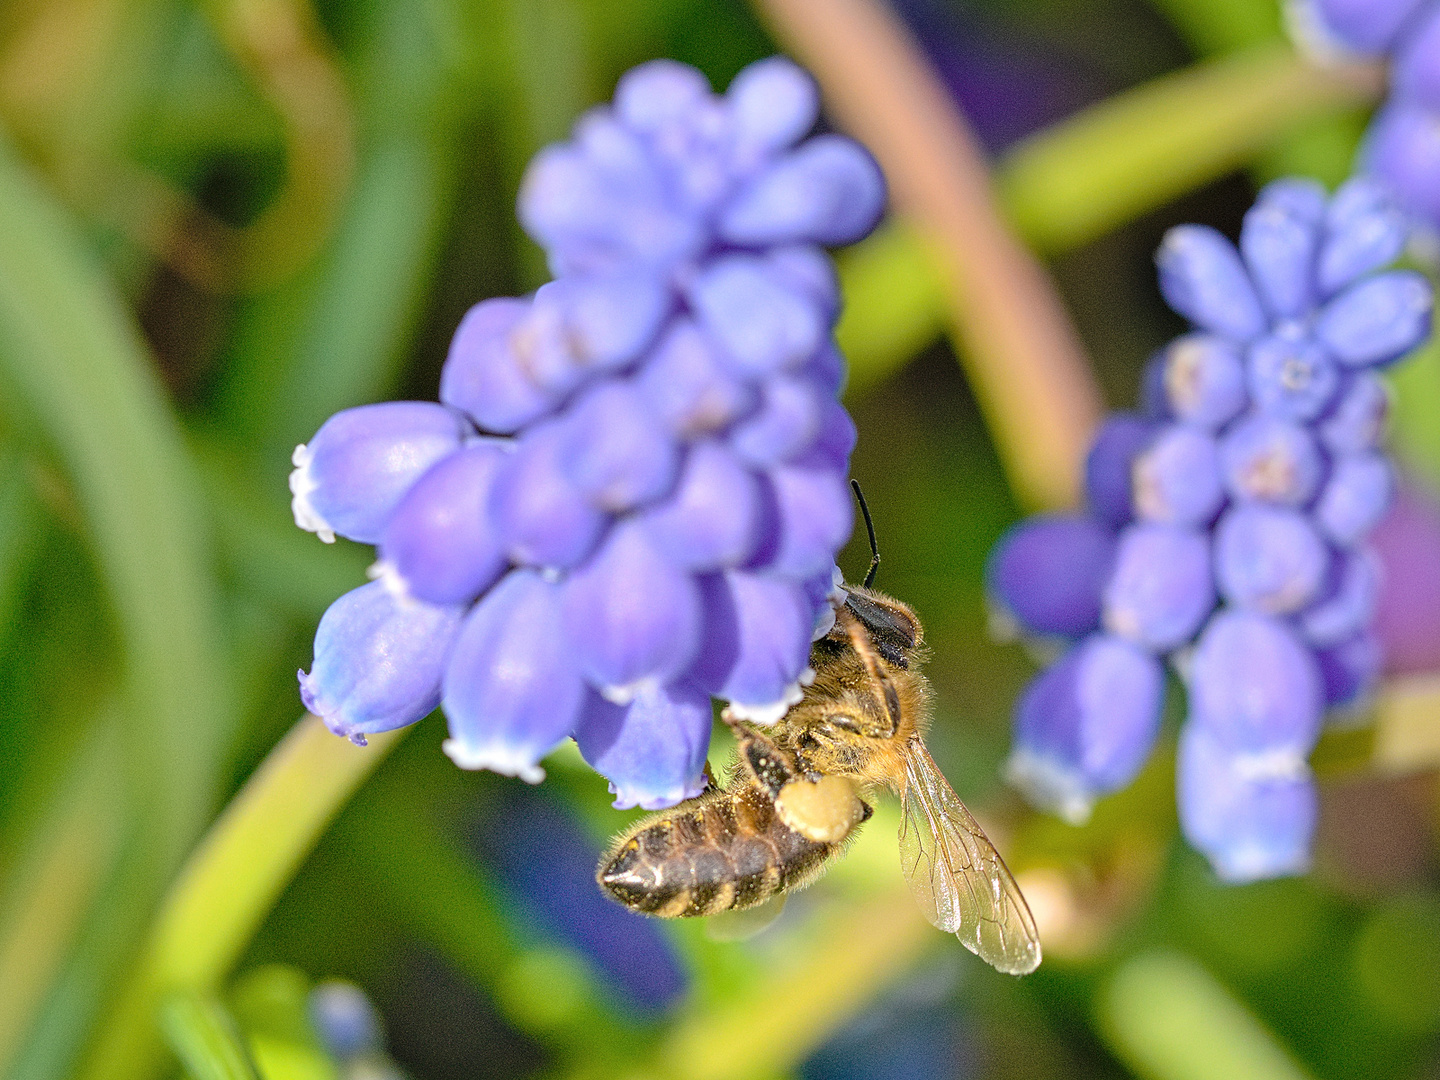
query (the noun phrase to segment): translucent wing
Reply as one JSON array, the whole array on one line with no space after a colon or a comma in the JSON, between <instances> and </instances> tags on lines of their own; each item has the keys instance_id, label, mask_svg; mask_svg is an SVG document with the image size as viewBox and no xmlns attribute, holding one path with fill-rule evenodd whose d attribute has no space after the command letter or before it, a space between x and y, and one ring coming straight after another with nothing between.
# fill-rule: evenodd
<instances>
[{"instance_id":1,"label":"translucent wing","mask_svg":"<svg viewBox=\"0 0 1440 1080\"><path fill-rule=\"evenodd\" d=\"M746 940L764 931L779 917L785 906L786 894L779 893L755 907L721 912L705 919L705 934L708 939L719 942L729 942Z\"/></svg>"},{"instance_id":2,"label":"translucent wing","mask_svg":"<svg viewBox=\"0 0 1440 1080\"><path fill-rule=\"evenodd\" d=\"M901 793L903 815L900 833L900 850L903 870L919 906L936 927L956 934L965 946L1002 972L1025 975L1040 964L1041 950L1034 918L1005 863L939 770L922 741L913 738L907 746L905 785Z\"/></svg>"}]
</instances>

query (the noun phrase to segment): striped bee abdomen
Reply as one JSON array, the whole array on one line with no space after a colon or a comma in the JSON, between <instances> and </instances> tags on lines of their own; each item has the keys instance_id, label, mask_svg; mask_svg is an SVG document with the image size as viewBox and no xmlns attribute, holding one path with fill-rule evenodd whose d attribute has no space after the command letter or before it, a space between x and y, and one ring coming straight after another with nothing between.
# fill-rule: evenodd
<instances>
[{"instance_id":1,"label":"striped bee abdomen","mask_svg":"<svg viewBox=\"0 0 1440 1080\"><path fill-rule=\"evenodd\" d=\"M620 838L600 864L596 880L612 897L634 910L663 917L693 917L756 906L779 892L800 886L812 878L839 845L813 841L788 828L777 816L773 801L757 788L747 785L733 791L712 791L691 802L645 819Z\"/></svg>"}]
</instances>

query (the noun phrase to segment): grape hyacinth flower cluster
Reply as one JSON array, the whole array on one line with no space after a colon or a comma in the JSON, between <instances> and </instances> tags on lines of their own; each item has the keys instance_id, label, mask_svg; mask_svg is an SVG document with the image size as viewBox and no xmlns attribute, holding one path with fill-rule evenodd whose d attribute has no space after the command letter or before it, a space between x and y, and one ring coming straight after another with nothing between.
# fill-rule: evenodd
<instances>
[{"instance_id":1,"label":"grape hyacinth flower cluster","mask_svg":"<svg viewBox=\"0 0 1440 1080\"><path fill-rule=\"evenodd\" d=\"M1208 226L1181 226L1168 232L1157 256L1162 291L1169 305L1195 326L1153 358L1145 379L1145 411L1112 416L1099 430L1086 463L1086 513L1033 519L1014 528L992 554L989 587L1002 613L1025 632L1069 645L1019 699L1009 775L1032 801L1079 822L1097 797L1131 782L1158 737L1165 687L1164 658L1172 659L1188 690L1188 714L1178 747L1177 782L1182 828L1226 880L1242 881L1297 872L1306 867L1317 802L1307 763L1327 709L1360 700L1378 673L1379 654L1371 626L1378 589L1377 562L1365 539L1387 508L1393 484L1391 466L1380 445L1389 396L1377 372L1417 347L1429 334L1432 299L1429 281L1411 270L1386 270L1406 243L1406 219L1375 181L1361 176L1328 197L1317 183L1291 179L1268 185L1246 216L1238 247Z\"/></svg>"},{"instance_id":2,"label":"grape hyacinth flower cluster","mask_svg":"<svg viewBox=\"0 0 1440 1080\"><path fill-rule=\"evenodd\" d=\"M539 761L568 736L611 785L618 806L666 807L701 791L715 696L755 722L775 721L800 695L813 634L833 618L834 558L853 528L847 477L855 426L837 399L844 368L831 336L840 300L826 247L857 241L874 227L884 206L883 177L859 144L834 134L804 138L817 121L818 93L810 78L784 58L752 64L718 97L694 68L657 60L624 75L612 103L584 115L569 142L544 149L531 163L520 194L520 220L547 252L554 279L527 297L484 300L462 319L442 371L439 402L393 402L341 411L295 454L294 513L300 527L378 546L375 580L338 599L319 622L312 671L300 675L303 702L336 733L355 739L415 722L441 704L450 726L445 750L457 764L540 780Z\"/></svg>"},{"instance_id":3,"label":"grape hyacinth flower cluster","mask_svg":"<svg viewBox=\"0 0 1440 1080\"><path fill-rule=\"evenodd\" d=\"M1431 248L1440 237L1440 4L1430 0L1294 0L1289 11L1298 42L1314 54L1386 60L1388 64L1387 97L1370 124L1360 152L1359 170L1386 182L1407 212L1421 225Z\"/></svg>"}]
</instances>

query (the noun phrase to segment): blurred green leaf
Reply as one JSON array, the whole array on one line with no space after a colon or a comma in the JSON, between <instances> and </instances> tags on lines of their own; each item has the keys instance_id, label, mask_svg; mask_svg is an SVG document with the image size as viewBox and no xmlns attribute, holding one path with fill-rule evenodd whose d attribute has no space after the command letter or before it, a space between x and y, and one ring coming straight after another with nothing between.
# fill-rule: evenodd
<instances>
[{"instance_id":1,"label":"blurred green leaf","mask_svg":"<svg viewBox=\"0 0 1440 1080\"><path fill-rule=\"evenodd\" d=\"M1123 962L1096 994L1096 1018L1100 1034L1112 1051L1139 1077L1149 1080L1308 1080L1309 1074L1232 993L1190 957L1174 952L1157 950L1140 954Z\"/></svg>"},{"instance_id":2,"label":"blurred green leaf","mask_svg":"<svg viewBox=\"0 0 1440 1080\"><path fill-rule=\"evenodd\" d=\"M126 650L130 729L128 745L148 823L147 838L161 869L177 861L209 810L219 751L228 732L225 671L219 643L214 586L204 548L197 486L177 428L154 378L148 355L131 321L65 215L11 154L0 148L0 372L39 419L73 484L115 607Z\"/></svg>"},{"instance_id":3,"label":"blurred green leaf","mask_svg":"<svg viewBox=\"0 0 1440 1080\"><path fill-rule=\"evenodd\" d=\"M160 1025L167 1042L193 1080L260 1080L232 1018L217 998L193 993L177 993L167 997L160 1007Z\"/></svg>"},{"instance_id":4,"label":"blurred green leaf","mask_svg":"<svg viewBox=\"0 0 1440 1080\"><path fill-rule=\"evenodd\" d=\"M1372 1014L1392 1027L1411 1034L1429 1034L1440 1030L1440 901L1433 894L1402 896L1386 903L1368 917L1355 942L1353 960L1356 983Z\"/></svg>"},{"instance_id":5,"label":"blurred green leaf","mask_svg":"<svg viewBox=\"0 0 1440 1080\"><path fill-rule=\"evenodd\" d=\"M1153 6L1160 11L1195 50L1202 54L1220 54L1248 47L1267 40L1277 40L1284 36L1280 6L1275 0L1151 0Z\"/></svg>"},{"instance_id":6,"label":"blurred green leaf","mask_svg":"<svg viewBox=\"0 0 1440 1080\"><path fill-rule=\"evenodd\" d=\"M1367 69L1311 66L1282 45L1258 47L1201 64L1115 96L1023 141L1005 156L999 174L1002 198L1017 228L1034 246L1051 251L1072 248L1243 164L1298 123L1336 109L1371 101L1380 88L1377 75Z\"/></svg>"},{"instance_id":7,"label":"blurred green leaf","mask_svg":"<svg viewBox=\"0 0 1440 1080\"><path fill-rule=\"evenodd\" d=\"M135 932L209 812L221 754L231 733L227 678L194 476L136 328L73 223L7 147L0 147L0 376L40 427L73 486L114 611L123 646L125 681L123 756L131 778L126 807L135 830L121 871L104 900L113 905L103 925L96 925L64 991L40 1022L46 1049L30 1060L64 1071L107 992L116 962L133 946Z\"/></svg>"},{"instance_id":8,"label":"blurred green leaf","mask_svg":"<svg viewBox=\"0 0 1440 1080\"><path fill-rule=\"evenodd\" d=\"M866 241L842 252L837 259L844 305L836 333L838 344L850 364L846 394L860 396L904 364L943 332L948 308L936 260L918 235L902 221L892 219Z\"/></svg>"},{"instance_id":9,"label":"blurred green leaf","mask_svg":"<svg viewBox=\"0 0 1440 1080\"><path fill-rule=\"evenodd\" d=\"M322 422L336 410L380 399L394 386L408 339L429 284L447 197L447 169L443 147L426 135L398 135L362 152L349 203L329 247L316 264L283 287L240 304L219 406L223 426L238 444L254 450L257 462L277 475L285 470L293 446L310 438Z\"/></svg>"}]
</instances>

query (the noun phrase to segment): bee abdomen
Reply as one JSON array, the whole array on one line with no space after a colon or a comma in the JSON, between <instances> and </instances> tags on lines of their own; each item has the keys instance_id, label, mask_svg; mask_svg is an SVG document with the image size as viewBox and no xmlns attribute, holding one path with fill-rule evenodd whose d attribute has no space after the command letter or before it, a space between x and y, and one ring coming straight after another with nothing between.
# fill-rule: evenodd
<instances>
[{"instance_id":1,"label":"bee abdomen","mask_svg":"<svg viewBox=\"0 0 1440 1080\"><path fill-rule=\"evenodd\" d=\"M775 814L772 802L748 787L736 792L717 792L685 808L664 812L642 823L601 862L596 879L609 894L631 909L663 917L693 917L753 906L810 878L836 845L812 841L788 828Z\"/></svg>"}]
</instances>

